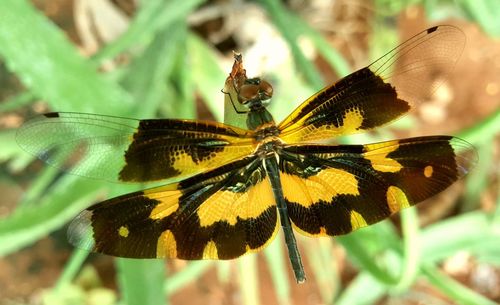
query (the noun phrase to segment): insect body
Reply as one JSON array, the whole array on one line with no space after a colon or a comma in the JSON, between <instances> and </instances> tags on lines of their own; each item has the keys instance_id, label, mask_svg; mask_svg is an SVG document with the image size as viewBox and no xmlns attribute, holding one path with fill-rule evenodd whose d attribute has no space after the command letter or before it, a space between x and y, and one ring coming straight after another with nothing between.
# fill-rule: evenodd
<instances>
[{"instance_id":1,"label":"insect body","mask_svg":"<svg viewBox=\"0 0 500 305\"><path fill-rule=\"evenodd\" d=\"M345 234L384 219L403 208L408 207L439 193L465 174L473 165L474 159L457 153L461 150L474 150L469 143L451 136L432 136L403 139L364 145L330 145L313 143L343 135L368 131L391 122L408 112L422 93L431 93L436 84L426 74L432 67L444 74L449 73L460 54L464 44L464 37L461 31L451 26L437 26L417 34L370 65L325 88L308 99L280 123L276 124L265 106L272 95L272 87L264 80L246 78L240 57L236 56L235 64L225 86L233 91L231 97L237 111L246 113L246 129L209 121L157 119L151 120L138 120L82 113L49 113L27 122L18 132L18 141L23 148L49 163L61 167L53 158L56 153L77 151L80 161L67 171L83 176L121 182L145 182L176 178L178 182L128 194L101 202L84 211L71 223L68 235L72 243L85 249L116 256L138 258L229 259L260 250L271 242L281 226L297 282L304 282L305 275L293 231L309 236L332 236Z\"/></svg>"}]
</instances>

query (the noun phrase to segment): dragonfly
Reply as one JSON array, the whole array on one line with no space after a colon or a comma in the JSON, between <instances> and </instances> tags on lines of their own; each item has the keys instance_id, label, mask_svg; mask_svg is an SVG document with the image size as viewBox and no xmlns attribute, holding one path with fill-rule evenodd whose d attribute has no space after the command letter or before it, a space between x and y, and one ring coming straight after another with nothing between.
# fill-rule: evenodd
<instances>
[{"instance_id":1,"label":"dragonfly","mask_svg":"<svg viewBox=\"0 0 500 305\"><path fill-rule=\"evenodd\" d=\"M212 121L173 119L134 119L85 113L55 112L44 114L27 121L17 132L17 141L23 149L49 164L76 175L109 181L138 183L168 181L161 185L127 194L98 203L81 212L71 223L68 230L68 240L77 247L112 256L134 258L163 258L228 260L259 251L268 245L282 228L291 266L298 283L305 282L306 276L294 233L314 237L342 235L378 222L405 208L412 206L443 191L474 167L475 158L462 151L474 151L473 146L460 138L444 135L415 137L361 145L332 145L328 142L340 136L370 131L400 118L418 105L422 96L429 96L439 85L436 73L443 79L451 72L464 47L465 37L460 29L447 25L439 25L420 32L369 65L324 88L306 100L277 125L267 107L273 93L273 86L262 78L247 78L240 55L236 55L234 64L225 86L236 112L244 116L247 129ZM60 162L59 154L79 156L69 169Z\"/></svg>"}]
</instances>

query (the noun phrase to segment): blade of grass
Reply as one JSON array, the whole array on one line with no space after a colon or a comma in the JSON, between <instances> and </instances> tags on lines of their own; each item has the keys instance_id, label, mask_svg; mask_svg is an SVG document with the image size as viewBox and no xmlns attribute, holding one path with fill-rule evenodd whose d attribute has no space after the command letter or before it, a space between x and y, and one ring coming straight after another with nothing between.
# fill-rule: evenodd
<instances>
[{"instance_id":1,"label":"blade of grass","mask_svg":"<svg viewBox=\"0 0 500 305\"><path fill-rule=\"evenodd\" d=\"M115 41L102 49L93 57L93 61L99 63L106 59L111 58L128 49L139 44L143 43L152 36L159 30L167 28L174 22L182 18L203 2L202 0L169 1L157 0L141 1L141 6L135 18L134 18L127 31Z\"/></svg>"},{"instance_id":2,"label":"blade of grass","mask_svg":"<svg viewBox=\"0 0 500 305\"><path fill-rule=\"evenodd\" d=\"M218 279L221 284L226 285L229 283L230 279L231 271L231 267L233 263L234 262L230 261L221 260L216 262L217 274Z\"/></svg>"},{"instance_id":3,"label":"blade of grass","mask_svg":"<svg viewBox=\"0 0 500 305\"><path fill-rule=\"evenodd\" d=\"M420 254L420 242L418 218L417 210L412 208L401 210L401 222L403 234L403 247L404 251L403 258L403 267L396 289L400 291L406 291L413 283L419 272Z\"/></svg>"},{"instance_id":4,"label":"blade of grass","mask_svg":"<svg viewBox=\"0 0 500 305\"><path fill-rule=\"evenodd\" d=\"M146 50L139 56L134 59L127 69L126 73L122 82L123 86L129 90L137 103L134 112L134 117L152 117L156 115L161 103L166 95L165 91L167 79L172 72L176 61L175 55L181 47L181 43L185 38L185 33L177 29L185 26L184 21L176 21L167 28L160 30ZM171 116L183 117L181 110L176 113L172 113ZM183 107L189 106L185 102ZM179 110L179 107L173 109Z\"/></svg>"},{"instance_id":5,"label":"blade of grass","mask_svg":"<svg viewBox=\"0 0 500 305\"><path fill-rule=\"evenodd\" d=\"M327 238L320 238L318 239L306 241L305 256L311 269L318 286L320 294L324 303L326 304L331 303L334 298L336 293L336 289L338 289L339 281L337 273L332 268L336 263L336 258L332 256L332 250L333 242Z\"/></svg>"},{"instance_id":6,"label":"blade of grass","mask_svg":"<svg viewBox=\"0 0 500 305\"><path fill-rule=\"evenodd\" d=\"M164 290L168 297L170 296L190 283L201 277L209 268L213 266L214 262L212 261L192 261L187 264L182 270L174 274L169 275L168 280L164 286Z\"/></svg>"},{"instance_id":7,"label":"blade of grass","mask_svg":"<svg viewBox=\"0 0 500 305\"><path fill-rule=\"evenodd\" d=\"M122 297L126 305L154 305L167 304L167 299L164 289L165 283L165 264L164 260L146 259L133 259L119 258L115 260L117 268L118 280L121 288Z\"/></svg>"},{"instance_id":8,"label":"blade of grass","mask_svg":"<svg viewBox=\"0 0 500 305\"><path fill-rule=\"evenodd\" d=\"M457 136L465 140L474 145L477 145L485 141L488 141L500 133L500 110L497 110L486 118L481 121L470 128L468 128L459 133Z\"/></svg>"},{"instance_id":9,"label":"blade of grass","mask_svg":"<svg viewBox=\"0 0 500 305\"><path fill-rule=\"evenodd\" d=\"M259 0L258 2L263 7L270 17L275 25L289 45L293 57L297 66L297 70L304 74L305 77L309 83L314 89L319 90L323 85L323 81L320 74L313 64L307 59L298 45L299 28L295 26L289 26L294 23L294 18L292 17L292 13L288 11L280 1L276 0L266 0L268 1Z\"/></svg>"},{"instance_id":10,"label":"blade of grass","mask_svg":"<svg viewBox=\"0 0 500 305\"><path fill-rule=\"evenodd\" d=\"M500 14L500 6L497 1L481 0L458 0L457 3L465 12L469 18L480 24L483 30L485 30L489 35L494 36L500 36L500 22L498 18L497 18Z\"/></svg>"},{"instance_id":11,"label":"blade of grass","mask_svg":"<svg viewBox=\"0 0 500 305\"><path fill-rule=\"evenodd\" d=\"M259 297L258 275L257 268L257 254L249 254L239 258L237 262L238 266L239 290L241 291L242 295L243 304L248 305L256 305L260 304Z\"/></svg>"},{"instance_id":12,"label":"blade of grass","mask_svg":"<svg viewBox=\"0 0 500 305\"><path fill-rule=\"evenodd\" d=\"M192 71L190 64L190 58L188 54L185 50L187 49L187 24L183 22L175 26L174 30L179 33L180 38L179 41L179 46L171 59L175 61L174 72L171 77L170 81L178 91L179 99L172 101L173 106L176 110L176 117L193 119L196 118L196 113L195 92L193 92L194 85Z\"/></svg>"},{"instance_id":13,"label":"blade of grass","mask_svg":"<svg viewBox=\"0 0 500 305\"><path fill-rule=\"evenodd\" d=\"M16 130L10 129L0 131L0 141L1 145L0 154L0 162L9 161L9 169L14 172L20 171L33 161L33 157L27 154L20 148L15 139Z\"/></svg>"},{"instance_id":14,"label":"blade of grass","mask_svg":"<svg viewBox=\"0 0 500 305\"><path fill-rule=\"evenodd\" d=\"M388 273L388 272L379 267L373 258L373 254L372 254L363 247L363 243L356 235L350 234L352 235L347 235L338 237L337 240L347 251L352 259L360 265L360 269L366 270L374 277L379 281L387 285L395 285L399 280Z\"/></svg>"},{"instance_id":15,"label":"blade of grass","mask_svg":"<svg viewBox=\"0 0 500 305\"><path fill-rule=\"evenodd\" d=\"M40 203L38 209L24 209L11 215L7 218L0 220L0 256L4 256L30 244L43 237L54 230L59 228L71 219L78 213L90 205L100 194L101 190L95 186L95 182L82 180L78 177L69 176L53 187L52 193L47 195ZM78 190L78 192L68 192L67 189L74 190Z\"/></svg>"},{"instance_id":16,"label":"blade of grass","mask_svg":"<svg viewBox=\"0 0 500 305\"><path fill-rule=\"evenodd\" d=\"M376 304L376 301L382 297L383 295L387 293L387 288L379 281L373 277L367 272L362 272L356 276L354 280L352 280L347 288L343 290L338 299L336 300L335 305L363 305Z\"/></svg>"},{"instance_id":17,"label":"blade of grass","mask_svg":"<svg viewBox=\"0 0 500 305\"><path fill-rule=\"evenodd\" d=\"M309 38L319 52L336 72L338 76L342 77L348 75L352 70L350 66L346 60L341 53L336 50L333 46L329 44L321 34L314 29L302 19L294 15L289 15L290 20L305 36Z\"/></svg>"},{"instance_id":18,"label":"blade of grass","mask_svg":"<svg viewBox=\"0 0 500 305\"><path fill-rule=\"evenodd\" d=\"M427 267L422 267L422 271L431 284L449 297L450 299L459 304L470 305L493 305L498 303L492 301L481 295L471 290L467 287L447 276L438 271L434 267L426 266Z\"/></svg>"},{"instance_id":19,"label":"blade of grass","mask_svg":"<svg viewBox=\"0 0 500 305\"><path fill-rule=\"evenodd\" d=\"M7 65L34 95L47 101L53 109L61 109L85 112L111 113L115 114L126 105L131 103L130 96L114 83L99 75L94 69L91 64L79 55L76 47L70 43L62 32L46 17L25 0L3 0L0 14L0 55L5 61Z\"/></svg>"},{"instance_id":20,"label":"blade of grass","mask_svg":"<svg viewBox=\"0 0 500 305\"><path fill-rule=\"evenodd\" d=\"M188 33L187 44L187 49L191 51L189 55L191 64L190 66L192 81L196 85L196 89L204 100L210 111L214 116L217 121L222 121L224 116L223 103L223 95L220 90L224 87L225 79L227 74L219 67L218 60L214 51L196 35L192 33ZM225 123L232 124L230 122Z\"/></svg>"},{"instance_id":21,"label":"blade of grass","mask_svg":"<svg viewBox=\"0 0 500 305\"><path fill-rule=\"evenodd\" d=\"M88 257L89 253L87 250L76 249L72 254L70 260L65 265L62 273L59 277L55 286L55 290L60 291L65 286L70 284L76 276L87 257Z\"/></svg>"},{"instance_id":22,"label":"blade of grass","mask_svg":"<svg viewBox=\"0 0 500 305\"><path fill-rule=\"evenodd\" d=\"M281 236L278 234L273 242L269 246L264 249L264 252L268 268L269 268L273 284L279 304L284 305L291 304L290 293L290 282L288 276L288 267L285 262L284 258L286 254L284 252L282 248L283 242Z\"/></svg>"},{"instance_id":23,"label":"blade of grass","mask_svg":"<svg viewBox=\"0 0 500 305\"><path fill-rule=\"evenodd\" d=\"M0 103L0 113L12 111L22 107L31 103L35 101L35 98L33 94L29 91L25 91L23 92L18 94L12 97L7 100L2 101L2 103Z\"/></svg>"},{"instance_id":24,"label":"blade of grass","mask_svg":"<svg viewBox=\"0 0 500 305\"><path fill-rule=\"evenodd\" d=\"M421 231L422 251L421 257L423 262L427 264L434 263L451 256L457 252L462 250L466 250L472 254L482 250L500 249L498 242L500 239L500 230L495 230L496 226L500 226L500 219L496 219L485 213L481 212L470 212L439 222L428 227Z\"/></svg>"}]
</instances>

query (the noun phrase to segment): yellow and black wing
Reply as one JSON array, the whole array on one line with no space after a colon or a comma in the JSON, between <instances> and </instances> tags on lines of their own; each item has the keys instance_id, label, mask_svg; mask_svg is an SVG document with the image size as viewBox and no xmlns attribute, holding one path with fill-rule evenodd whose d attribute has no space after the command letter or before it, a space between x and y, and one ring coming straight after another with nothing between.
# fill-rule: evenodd
<instances>
[{"instance_id":1,"label":"yellow and black wing","mask_svg":"<svg viewBox=\"0 0 500 305\"><path fill-rule=\"evenodd\" d=\"M181 179L217 167L248 155L254 151L253 132L216 122L206 121L160 119L140 120L92 114L59 112L45 114L28 121L18 130L17 141L22 148L46 162L76 175L117 182L144 182L172 178ZM69 165L58 159L60 155L69 157Z\"/></svg>"},{"instance_id":2,"label":"yellow and black wing","mask_svg":"<svg viewBox=\"0 0 500 305\"><path fill-rule=\"evenodd\" d=\"M254 155L225 165L218 168L192 177L180 182L122 196L102 202L82 212L71 224L68 232L70 242L82 248L114 256L136 258L161 258L166 257L192 260L197 259L230 259L238 257L246 253L258 251L269 243L278 231L277 209L270 182L260 159Z\"/></svg>"},{"instance_id":3,"label":"yellow and black wing","mask_svg":"<svg viewBox=\"0 0 500 305\"><path fill-rule=\"evenodd\" d=\"M439 193L463 176L475 163L475 153L471 145L460 139L449 136L429 136L390 141L365 145L342 145L338 146L320 145L288 145L280 156L280 176L290 218L295 228L303 234L315 236L329 236L345 234L357 229L377 222L402 209L413 205ZM460 155L460 151L469 151Z\"/></svg>"},{"instance_id":4,"label":"yellow and black wing","mask_svg":"<svg viewBox=\"0 0 500 305\"><path fill-rule=\"evenodd\" d=\"M347 76L336 83L325 88L312 96L304 102L284 120L278 125L281 132L280 136L286 143L311 142L328 139L338 136L362 132L384 125L398 118L408 112L417 101L417 97L428 97L440 84L439 79L443 79L452 70L464 47L465 37L462 31L452 26L438 26L425 30L398 46L370 65Z\"/></svg>"}]
</instances>

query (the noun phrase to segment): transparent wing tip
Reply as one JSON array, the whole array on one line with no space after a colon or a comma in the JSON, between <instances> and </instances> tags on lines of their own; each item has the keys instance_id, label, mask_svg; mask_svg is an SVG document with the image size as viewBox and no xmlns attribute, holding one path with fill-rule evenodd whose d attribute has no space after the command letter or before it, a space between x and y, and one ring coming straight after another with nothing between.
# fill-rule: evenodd
<instances>
[{"instance_id":1,"label":"transparent wing tip","mask_svg":"<svg viewBox=\"0 0 500 305\"><path fill-rule=\"evenodd\" d=\"M475 167L478 161L478 155L477 151L474 146L465 140L455 137L454 136L450 142L456 154L455 158L457 166L458 173L460 177L463 177Z\"/></svg>"},{"instance_id":2,"label":"transparent wing tip","mask_svg":"<svg viewBox=\"0 0 500 305\"><path fill-rule=\"evenodd\" d=\"M84 210L70 223L67 234L68 241L73 245L78 248L90 251L94 251L95 243L93 236L93 230L91 221L92 215L92 211L88 210Z\"/></svg>"}]
</instances>

